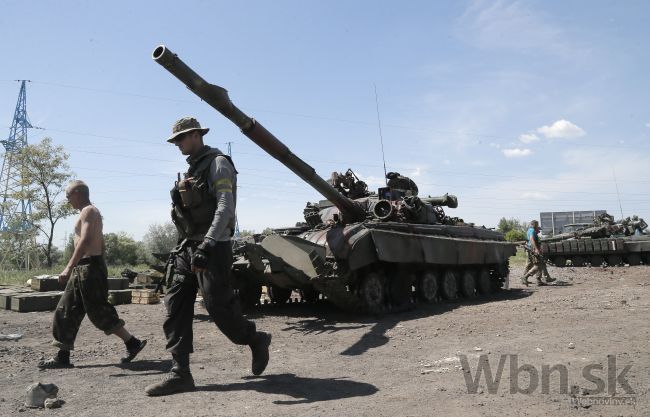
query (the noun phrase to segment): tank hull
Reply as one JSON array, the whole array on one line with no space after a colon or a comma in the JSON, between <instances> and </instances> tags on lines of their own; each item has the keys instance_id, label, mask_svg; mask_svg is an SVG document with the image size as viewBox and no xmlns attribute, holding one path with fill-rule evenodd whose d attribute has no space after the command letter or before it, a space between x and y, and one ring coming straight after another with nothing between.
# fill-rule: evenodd
<instances>
[{"instance_id":1,"label":"tank hull","mask_svg":"<svg viewBox=\"0 0 650 417\"><path fill-rule=\"evenodd\" d=\"M248 252L257 251L265 265L252 274L239 274L240 285L247 286L242 280L264 285L282 293L282 297L272 301L286 302L286 290L295 290L301 294L319 294L344 310L375 313L407 308L418 302L434 302L441 299L471 298L508 287L508 259L515 254L516 245L503 241L500 234L489 230L465 226L421 225L398 223L381 223L363 222L328 229L309 231L296 236L270 235L255 248L249 247Z\"/></svg>"},{"instance_id":2,"label":"tank hull","mask_svg":"<svg viewBox=\"0 0 650 417\"><path fill-rule=\"evenodd\" d=\"M549 262L558 267L570 266L599 266L605 264L610 266L649 264L650 260L650 236L616 237L592 239L591 238L566 240L557 242L542 242L542 252Z\"/></svg>"}]
</instances>

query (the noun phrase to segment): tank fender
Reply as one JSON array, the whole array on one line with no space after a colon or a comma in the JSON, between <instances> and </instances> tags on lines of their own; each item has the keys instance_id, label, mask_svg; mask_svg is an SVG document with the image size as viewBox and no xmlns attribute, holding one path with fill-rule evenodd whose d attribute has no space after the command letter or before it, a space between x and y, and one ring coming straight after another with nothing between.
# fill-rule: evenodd
<instances>
[{"instance_id":1,"label":"tank fender","mask_svg":"<svg viewBox=\"0 0 650 417\"><path fill-rule=\"evenodd\" d=\"M320 274L319 268L325 262L325 247L300 238L296 236L290 236L270 235L263 240L260 244L264 250L276 257L281 259L283 262L305 274L310 279L316 277Z\"/></svg>"}]
</instances>

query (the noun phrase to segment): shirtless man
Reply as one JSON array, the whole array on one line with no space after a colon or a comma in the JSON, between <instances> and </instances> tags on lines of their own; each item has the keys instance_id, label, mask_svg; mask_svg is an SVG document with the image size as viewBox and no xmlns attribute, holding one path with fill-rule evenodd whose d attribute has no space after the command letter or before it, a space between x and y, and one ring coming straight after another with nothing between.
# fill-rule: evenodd
<instances>
[{"instance_id":1,"label":"shirtless man","mask_svg":"<svg viewBox=\"0 0 650 417\"><path fill-rule=\"evenodd\" d=\"M58 279L61 284L66 284L65 290L55 310L52 328L53 338L52 345L59 348L58 354L50 359L39 363L38 367L42 369L73 367L70 361L70 351L74 349L74 343L81 323L86 314L94 325L107 335L114 334L120 337L126 345L127 355L121 359L122 363L130 362L146 346L146 340L140 340L126 330L114 307L107 302L108 292L107 270L103 255L104 247L102 218L100 212L89 200L89 187L82 181L78 180L70 183L66 189L66 197L70 205L81 212L75 224L74 251L64 270L60 273Z\"/></svg>"}]
</instances>

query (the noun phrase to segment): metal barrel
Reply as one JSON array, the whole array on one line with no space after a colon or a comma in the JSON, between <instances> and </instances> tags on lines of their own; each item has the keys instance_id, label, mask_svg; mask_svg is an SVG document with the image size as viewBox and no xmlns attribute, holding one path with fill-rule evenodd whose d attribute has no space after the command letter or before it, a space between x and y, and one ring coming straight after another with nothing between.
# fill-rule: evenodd
<instances>
[{"instance_id":1,"label":"metal barrel","mask_svg":"<svg viewBox=\"0 0 650 417\"><path fill-rule=\"evenodd\" d=\"M208 83L165 46L161 45L154 49L152 58L182 82L195 94L239 127L244 135L288 168L336 206L341 212L344 222L362 221L366 215L365 209L355 202L342 195L327 182L320 177L313 168L294 154L279 140L258 122L244 113L231 102L227 90L219 86Z\"/></svg>"}]
</instances>

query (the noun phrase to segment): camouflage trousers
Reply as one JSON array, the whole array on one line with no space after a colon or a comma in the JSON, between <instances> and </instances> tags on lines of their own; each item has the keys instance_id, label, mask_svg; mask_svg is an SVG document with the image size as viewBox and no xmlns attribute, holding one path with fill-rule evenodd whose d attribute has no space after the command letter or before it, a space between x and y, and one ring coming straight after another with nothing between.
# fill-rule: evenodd
<instances>
[{"instance_id":1,"label":"camouflage trousers","mask_svg":"<svg viewBox=\"0 0 650 417\"><path fill-rule=\"evenodd\" d=\"M544 259L539 255L537 255L531 251L526 251L527 255L527 261L525 269L523 278L526 279L535 275L537 280L537 281L541 281L543 277L550 278Z\"/></svg>"},{"instance_id":2,"label":"camouflage trousers","mask_svg":"<svg viewBox=\"0 0 650 417\"><path fill-rule=\"evenodd\" d=\"M73 270L54 314L52 329L53 339L52 344L62 350L73 350L76 337L82 321L87 314L93 325L108 335L113 333L123 327L125 323L119 318L116 310L107 300L108 294L107 268L102 256L94 256L87 258L83 258Z\"/></svg>"},{"instance_id":3,"label":"camouflage trousers","mask_svg":"<svg viewBox=\"0 0 650 417\"><path fill-rule=\"evenodd\" d=\"M177 254L174 262L175 270L171 286L166 294L165 303L167 314L163 327L167 342L166 349L174 355L185 356L193 352L193 331L192 326L194 315L194 307L198 289L200 288L206 309L219 330L235 344L245 345L251 343L256 333L256 327L254 323L243 316L239 300L232 288L230 281L230 273L233 260L231 242L218 242L214 247L209 249L207 270L196 274L191 272L191 256L196 247L188 246Z\"/></svg>"}]
</instances>

